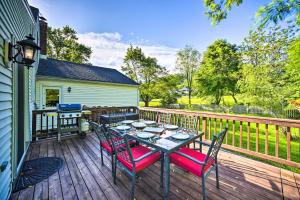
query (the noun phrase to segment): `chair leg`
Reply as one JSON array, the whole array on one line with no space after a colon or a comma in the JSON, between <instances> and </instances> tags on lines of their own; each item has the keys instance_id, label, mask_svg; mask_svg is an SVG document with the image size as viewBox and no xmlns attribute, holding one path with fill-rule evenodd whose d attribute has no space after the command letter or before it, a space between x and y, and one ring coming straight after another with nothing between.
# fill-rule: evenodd
<instances>
[{"instance_id":1,"label":"chair leg","mask_svg":"<svg viewBox=\"0 0 300 200\"><path fill-rule=\"evenodd\" d=\"M103 157L103 150L101 146L100 147L101 163L103 167L104 164Z\"/></svg>"},{"instance_id":2,"label":"chair leg","mask_svg":"<svg viewBox=\"0 0 300 200\"><path fill-rule=\"evenodd\" d=\"M117 157L113 156L114 158L114 162L113 160L114 164L113 175L114 184L116 184L116 180L117 168L116 158Z\"/></svg>"},{"instance_id":3,"label":"chair leg","mask_svg":"<svg viewBox=\"0 0 300 200\"><path fill-rule=\"evenodd\" d=\"M215 173L216 177L216 186L219 190L219 179L218 168L218 164L216 163L215 169L216 175Z\"/></svg>"},{"instance_id":4,"label":"chair leg","mask_svg":"<svg viewBox=\"0 0 300 200\"><path fill-rule=\"evenodd\" d=\"M205 175L203 172L201 178L202 176L202 199L205 200L206 198L205 184Z\"/></svg>"},{"instance_id":5,"label":"chair leg","mask_svg":"<svg viewBox=\"0 0 300 200\"><path fill-rule=\"evenodd\" d=\"M133 174L132 178L131 193L131 200L134 200L135 196L135 192L136 178L135 174Z\"/></svg>"},{"instance_id":6,"label":"chair leg","mask_svg":"<svg viewBox=\"0 0 300 200\"><path fill-rule=\"evenodd\" d=\"M114 156L115 155L111 154L111 164L112 176L114 173L114 169L115 171L114 167L115 163L114 160Z\"/></svg>"}]
</instances>

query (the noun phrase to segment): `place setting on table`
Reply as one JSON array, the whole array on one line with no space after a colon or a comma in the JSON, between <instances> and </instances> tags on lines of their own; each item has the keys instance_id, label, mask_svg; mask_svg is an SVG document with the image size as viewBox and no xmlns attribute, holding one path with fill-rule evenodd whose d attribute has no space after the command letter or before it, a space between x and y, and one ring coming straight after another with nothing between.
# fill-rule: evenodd
<instances>
[{"instance_id":1,"label":"place setting on table","mask_svg":"<svg viewBox=\"0 0 300 200\"><path fill-rule=\"evenodd\" d=\"M114 127L123 134L126 134L142 142L149 143L162 148L169 149L175 148L179 144L187 140L195 137L196 133L185 130L181 128L176 125L168 124L159 124L154 121L141 119L136 121L132 120L125 120L120 122L118 126Z\"/></svg>"}]
</instances>

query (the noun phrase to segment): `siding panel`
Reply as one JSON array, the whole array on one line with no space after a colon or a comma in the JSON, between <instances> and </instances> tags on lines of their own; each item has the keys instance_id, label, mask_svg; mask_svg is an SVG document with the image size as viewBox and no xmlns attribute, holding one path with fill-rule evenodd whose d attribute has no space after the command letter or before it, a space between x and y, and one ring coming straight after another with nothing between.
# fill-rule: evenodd
<instances>
[{"instance_id":1,"label":"siding panel","mask_svg":"<svg viewBox=\"0 0 300 200\"><path fill-rule=\"evenodd\" d=\"M0 164L5 161L10 162L4 172L0 173L0 199L7 199L11 191L12 182L13 178L13 167L12 163L14 162L10 155L15 155L12 151L13 143L12 144L13 138L13 89L13 68L10 62L10 66L4 66L4 41L18 41L24 39L25 35L31 34L31 27L33 27L34 23L31 18L31 14L28 11L27 2L24 3L25 0L0 0L0 144L1 148L0 153Z\"/></svg>"}]
</instances>

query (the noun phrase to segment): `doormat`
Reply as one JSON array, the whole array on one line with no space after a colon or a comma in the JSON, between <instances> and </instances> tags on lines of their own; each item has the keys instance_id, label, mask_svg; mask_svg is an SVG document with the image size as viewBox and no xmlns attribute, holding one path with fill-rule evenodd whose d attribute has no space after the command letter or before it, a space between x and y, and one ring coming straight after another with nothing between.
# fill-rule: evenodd
<instances>
[{"instance_id":1,"label":"doormat","mask_svg":"<svg viewBox=\"0 0 300 200\"><path fill-rule=\"evenodd\" d=\"M24 162L22 169L18 178L13 192L16 192L26 188L31 187L49 177L59 170L63 165L63 161L61 158L53 157L43 157L45 158L40 158L27 161Z\"/></svg>"}]
</instances>

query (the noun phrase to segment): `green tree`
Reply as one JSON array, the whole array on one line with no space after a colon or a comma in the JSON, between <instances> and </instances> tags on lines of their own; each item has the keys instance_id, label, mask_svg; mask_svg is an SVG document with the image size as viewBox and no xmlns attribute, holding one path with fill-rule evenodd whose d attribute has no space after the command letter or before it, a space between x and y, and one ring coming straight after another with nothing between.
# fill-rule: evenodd
<instances>
[{"instance_id":1,"label":"green tree","mask_svg":"<svg viewBox=\"0 0 300 200\"><path fill-rule=\"evenodd\" d=\"M121 68L124 73L134 80L140 84L140 96L141 100L145 102L145 107L149 106L149 102L157 96L157 91L155 86L157 79L165 74L166 69L158 64L156 59L151 57L146 57L142 51L140 47L134 47L131 45L127 50L123 63L123 65Z\"/></svg>"},{"instance_id":2,"label":"green tree","mask_svg":"<svg viewBox=\"0 0 300 200\"><path fill-rule=\"evenodd\" d=\"M287 75L289 69L286 68L288 54L287 54L289 46L294 34L290 28L280 28L276 26L266 31L260 28L254 31L250 31L249 36L245 38L241 45L241 49L243 61L242 74L241 78L238 83L240 90L248 103L261 106L269 109L280 110L287 105L287 99L292 93L286 86L289 78Z\"/></svg>"},{"instance_id":3,"label":"green tree","mask_svg":"<svg viewBox=\"0 0 300 200\"><path fill-rule=\"evenodd\" d=\"M285 79L287 80L285 90L290 91L293 95L290 96L292 100L296 100L300 98L300 38L297 38L291 42L289 46L287 54L288 54L288 61L286 66L285 67L286 76Z\"/></svg>"},{"instance_id":4,"label":"green tree","mask_svg":"<svg viewBox=\"0 0 300 200\"><path fill-rule=\"evenodd\" d=\"M300 0L271 0L268 4L259 8L256 15L258 21L260 26L264 26L270 22L274 22L276 24L280 21L284 20L289 16L294 16L294 21L300 26ZM204 5L206 9L205 13L211 20L214 25L219 23L227 17L227 13L235 6L242 4L243 0L204 0Z\"/></svg>"},{"instance_id":5,"label":"green tree","mask_svg":"<svg viewBox=\"0 0 300 200\"><path fill-rule=\"evenodd\" d=\"M179 89L181 83L182 85L182 75L178 74L170 74L160 78L157 82L156 86L158 91L159 91L158 96L159 100L160 98L160 103L164 106L165 106L176 103L178 98L182 95L180 94Z\"/></svg>"},{"instance_id":6,"label":"green tree","mask_svg":"<svg viewBox=\"0 0 300 200\"><path fill-rule=\"evenodd\" d=\"M183 49L182 49L178 52L177 53L176 68L177 68L184 78L186 86L188 89L189 106L191 106L191 97L193 90L193 82L194 76L199 67L200 63L200 53L195 49L189 46L187 46Z\"/></svg>"},{"instance_id":7,"label":"green tree","mask_svg":"<svg viewBox=\"0 0 300 200\"><path fill-rule=\"evenodd\" d=\"M56 28L48 27L47 34L48 38L47 41L47 55L51 58L73 62L78 63L88 63L89 60L92 53L92 52L91 48L79 43L78 44L78 39L76 35L76 31L68 26L64 26L63 28Z\"/></svg>"},{"instance_id":8,"label":"green tree","mask_svg":"<svg viewBox=\"0 0 300 200\"><path fill-rule=\"evenodd\" d=\"M237 87L238 76L240 60L240 56L237 49L236 45L231 44L224 40L217 40L212 44L211 44L203 54L203 58L200 69L197 75L197 82L199 86L199 94L206 96L213 96L215 104L219 105L222 98L225 94L230 94L234 99L237 103L235 96L238 90Z\"/></svg>"}]
</instances>

